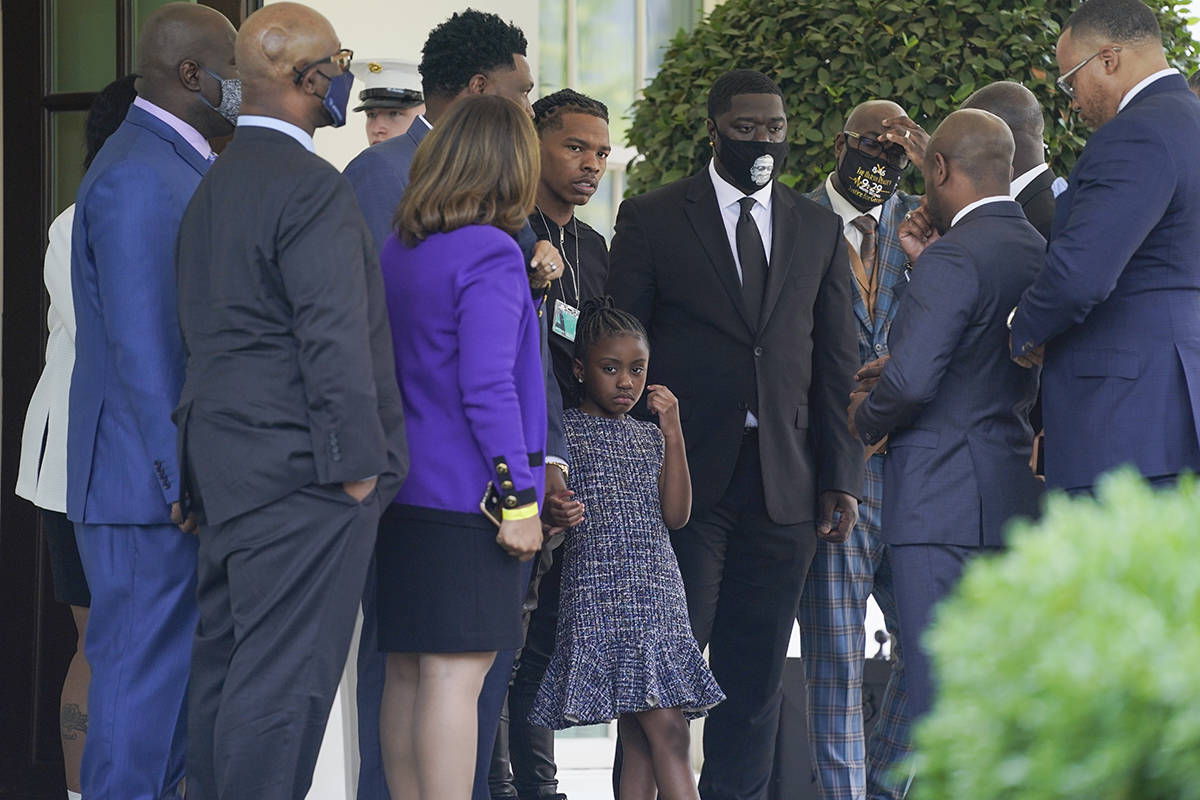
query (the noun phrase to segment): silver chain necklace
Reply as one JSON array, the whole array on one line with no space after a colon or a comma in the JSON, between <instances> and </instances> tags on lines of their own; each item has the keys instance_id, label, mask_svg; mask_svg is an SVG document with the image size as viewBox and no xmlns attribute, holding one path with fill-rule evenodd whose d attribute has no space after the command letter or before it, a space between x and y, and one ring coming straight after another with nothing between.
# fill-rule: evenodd
<instances>
[{"instance_id":1,"label":"silver chain necklace","mask_svg":"<svg viewBox=\"0 0 1200 800\"><path fill-rule=\"evenodd\" d=\"M578 227L577 218L572 215L573 234L575 239L575 246L576 260L573 266L565 254L565 226L559 226L560 250L565 265L571 276L576 307L581 305L579 268L580 264ZM549 234L549 224L541 209L535 206L546 229Z\"/></svg>"}]
</instances>

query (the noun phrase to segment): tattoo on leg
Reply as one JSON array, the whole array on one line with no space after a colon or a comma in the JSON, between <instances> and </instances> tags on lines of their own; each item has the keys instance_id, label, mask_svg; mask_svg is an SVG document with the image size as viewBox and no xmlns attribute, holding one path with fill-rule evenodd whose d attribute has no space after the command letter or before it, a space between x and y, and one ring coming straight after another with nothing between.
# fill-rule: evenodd
<instances>
[{"instance_id":1,"label":"tattoo on leg","mask_svg":"<svg viewBox=\"0 0 1200 800\"><path fill-rule=\"evenodd\" d=\"M82 711L78 704L67 704L62 707L60 722L62 739L72 741L78 739L81 734L86 736L88 725L88 715Z\"/></svg>"}]
</instances>

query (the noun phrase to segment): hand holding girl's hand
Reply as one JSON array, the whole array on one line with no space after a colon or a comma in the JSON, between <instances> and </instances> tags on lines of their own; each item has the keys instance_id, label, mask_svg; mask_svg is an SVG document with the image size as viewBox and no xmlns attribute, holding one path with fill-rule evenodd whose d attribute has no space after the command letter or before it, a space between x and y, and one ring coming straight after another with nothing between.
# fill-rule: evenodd
<instances>
[{"instance_id":1,"label":"hand holding girl's hand","mask_svg":"<svg viewBox=\"0 0 1200 800\"><path fill-rule=\"evenodd\" d=\"M554 494L546 496L542 516L544 522L549 525L551 534L577 526L583 520L584 506L582 502L574 499L574 491L567 490Z\"/></svg>"},{"instance_id":2,"label":"hand holding girl's hand","mask_svg":"<svg viewBox=\"0 0 1200 800\"><path fill-rule=\"evenodd\" d=\"M517 558L522 562L530 560L540 551L543 540L541 521L536 515L522 520L504 520L500 526L496 539L497 543L510 555Z\"/></svg>"},{"instance_id":3,"label":"hand holding girl's hand","mask_svg":"<svg viewBox=\"0 0 1200 800\"><path fill-rule=\"evenodd\" d=\"M650 385L646 387L647 397L647 406L650 411L658 416L660 429L664 432L681 430L678 402L678 398L666 387L661 385Z\"/></svg>"}]
</instances>

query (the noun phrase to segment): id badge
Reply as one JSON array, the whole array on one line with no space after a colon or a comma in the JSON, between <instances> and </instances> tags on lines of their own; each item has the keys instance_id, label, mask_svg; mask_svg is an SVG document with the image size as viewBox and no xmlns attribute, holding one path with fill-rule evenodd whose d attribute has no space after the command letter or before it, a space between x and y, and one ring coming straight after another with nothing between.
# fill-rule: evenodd
<instances>
[{"instance_id":1,"label":"id badge","mask_svg":"<svg viewBox=\"0 0 1200 800\"><path fill-rule=\"evenodd\" d=\"M559 335L569 341L574 342L576 335L577 324L580 312L574 307L556 298L552 322L552 330Z\"/></svg>"}]
</instances>

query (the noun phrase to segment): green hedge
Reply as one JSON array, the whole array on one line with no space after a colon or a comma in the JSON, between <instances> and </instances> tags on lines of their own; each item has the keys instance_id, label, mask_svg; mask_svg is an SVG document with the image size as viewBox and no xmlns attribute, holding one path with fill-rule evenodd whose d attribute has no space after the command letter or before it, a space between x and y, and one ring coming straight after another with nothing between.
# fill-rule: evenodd
<instances>
[{"instance_id":1,"label":"green hedge","mask_svg":"<svg viewBox=\"0 0 1200 800\"><path fill-rule=\"evenodd\" d=\"M666 54L660 71L634 106L628 143L643 155L629 170L628 194L638 194L695 172L710 156L704 127L706 91L718 76L733 68L756 68L773 77L783 89L789 117L789 137L792 145L785 180L806 190L816 185L833 167L832 141L848 111L859 102L877 97L897 100L917 122L931 129L975 89L1000 78L1021 81L1036 93L1045 110L1050 154L1055 171L1065 176L1082 148L1087 133L1052 84L1057 74L1053 49L1062 23L1079 3L1060 0L726 0L690 32L677 34ZM1197 47L1186 26L1187 1L1167 0L1158 4L1170 61L1188 75L1197 65ZM910 172L910 188L918 188Z\"/></svg>"},{"instance_id":2,"label":"green hedge","mask_svg":"<svg viewBox=\"0 0 1200 800\"><path fill-rule=\"evenodd\" d=\"M1103 479L1096 500L1052 496L1042 523L1015 529L1008 554L972 564L955 595L941 606L927 639L941 687L933 711L916 727L918 778L909 797L915 800L1188 800L1200 799L1200 491L1190 475L1175 491L1154 492L1130 470Z\"/></svg>"}]
</instances>

